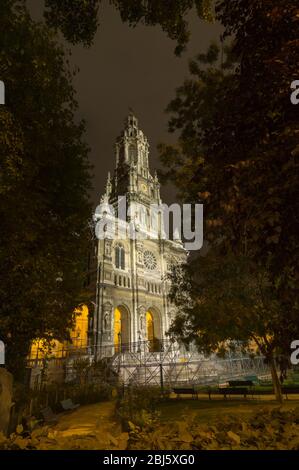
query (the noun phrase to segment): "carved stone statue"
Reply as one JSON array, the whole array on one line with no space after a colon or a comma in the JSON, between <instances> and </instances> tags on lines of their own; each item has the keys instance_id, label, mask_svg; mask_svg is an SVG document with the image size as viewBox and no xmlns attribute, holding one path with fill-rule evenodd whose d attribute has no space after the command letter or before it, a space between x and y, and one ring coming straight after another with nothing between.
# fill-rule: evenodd
<instances>
[{"instance_id":1,"label":"carved stone statue","mask_svg":"<svg viewBox=\"0 0 299 470\"><path fill-rule=\"evenodd\" d=\"M140 323L140 330L143 335L145 331L145 318L144 314L141 314L140 317L139 321Z\"/></svg>"},{"instance_id":2,"label":"carved stone statue","mask_svg":"<svg viewBox=\"0 0 299 470\"><path fill-rule=\"evenodd\" d=\"M105 253L107 256L111 256L111 249L112 241L107 239L105 242Z\"/></svg>"},{"instance_id":3,"label":"carved stone statue","mask_svg":"<svg viewBox=\"0 0 299 470\"><path fill-rule=\"evenodd\" d=\"M104 306L103 311L104 311L103 322L103 327L104 331L110 331L111 329L111 314L112 306L110 303L106 303Z\"/></svg>"}]
</instances>

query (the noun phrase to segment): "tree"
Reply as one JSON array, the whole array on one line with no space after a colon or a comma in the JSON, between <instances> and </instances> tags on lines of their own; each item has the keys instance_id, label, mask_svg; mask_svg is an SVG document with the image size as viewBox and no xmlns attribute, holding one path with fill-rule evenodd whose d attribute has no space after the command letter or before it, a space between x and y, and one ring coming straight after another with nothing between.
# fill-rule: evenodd
<instances>
[{"instance_id":1,"label":"tree","mask_svg":"<svg viewBox=\"0 0 299 470\"><path fill-rule=\"evenodd\" d=\"M257 0L232 2L226 1L218 2L217 15L226 28L226 35L234 34L232 53L240 64L227 74L214 68L203 69L203 62L216 62L210 50L204 61L202 57L191 65L192 78L177 90L177 94L168 109L173 115L170 120L170 131L181 131L177 147L161 146L162 159L170 169L168 173L179 188L184 201L205 203L205 237L212 249L221 254L224 266L228 258L233 254L236 260L249 259L256 272L265 272L275 301L279 306L279 317L270 308L272 324L268 318L269 336L276 332L270 346L275 354L290 355L290 342L299 335L298 308L298 201L298 118L295 107L290 103L290 85L295 76L299 56L298 39L298 20L297 9L292 2L281 3L275 0L263 2ZM202 260L198 257L196 270L200 271ZM287 364L284 360L281 365L283 372Z\"/></svg>"},{"instance_id":2,"label":"tree","mask_svg":"<svg viewBox=\"0 0 299 470\"><path fill-rule=\"evenodd\" d=\"M298 110L290 103L290 85L296 75L299 52L298 43L298 17L292 1L282 4L276 0L265 2L256 0L235 2L218 2L218 17L226 28L226 34L235 34L233 53L240 64L228 79L215 83L215 77L221 77L220 72L207 70L213 85L208 85L202 69L195 63L191 69L194 78L185 83L177 92L177 96L168 109L173 115L170 121L170 130L180 130L180 148L175 150L179 172L191 164L194 184L206 204L210 219L209 241L225 236L230 247L234 244L235 251L243 250L265 261L270 257L272 273L281 277L280 285L289 286L288 298L298 298L298 289L292 290L297 283L298 251L297 237L298 221ZM205 157L205 178L202 173L202 166L191 162L192 158L196 159L201 153ZM180 188L189 197L188 185L182 181ZM205 100L204 93L209 93L210 101ZM177 165L173 154L173 164L169 158L167 163ZM177 175L174 166L173 179Z\"/></svg>"},{"instance_id":3,"label":"tree","mask_svg":"<svg viewBox=\"0 0 299 470\"><path fill-rule=\"evenodd\" d=\"M180 54L185 48L189 38L189 32L187 16L193 9L199 17L211 21L213 20L213 0L151 0L146 2L142 0L110 0L110 3L119 11L122 21L127 22L131 27L135 27L137 24L142 23L149 26L160 25L162 29L169 37L177 42L176 53ZM45 0L44 16L48 26L62 32L66 40L74 44L81 43L86 46L90 46L93 40L95 34L100 24L100 10L101 0L58 0ZM11 0L10 3L16 5L26 3L26 0Z\"/></svg>"},{"instance_id":4,"label":"tree","mask_svg":"<svg viewBox=\"0 0 299 470\"><path fill-rule=\"evenodd\" d=\"M179 313L171 326L169 333L188 343L193 342L199 350L207 354L214 352L221 354L235 347L235 342L241 343L243 351L247 352L253 348L264 356L266 362L270 368L277 401L282 402L282 394L275 361L275 356L284 352L281 347L281 335L283 334L281 322L281 303L278 295L273 289L269 274L265 268L256 265L250 258L237 256L231 253L224 255L213 249L207 256L194 260L187 265L175 270L170 277L173 287L170 292L170 299L177 307ZM278 357L281 364L285 365L285 356Z\"/></svg>"},{"instance_id":5,"label":"tree","mask_svg":"<svg viewBox=\"0 0 299 470\"><path fill-rule=\"evenodd\" d=\"M0 75L6 86L6 105L0 107L0 160L1 164L0 187L1 200L0 211L1 222L0 243L0 334L6 345L7 368L17 375L22 372L25 358L31 341L36 337L66 339L74 318L73 310L82 301L82 289L88 240L88 221L91 211L88 196L90 185L90 176L88 158L88 148L84 141L84 123L75 124L74 114L77 106L71 81L72 76L65 64L65 54L47 27L33 22L24 7L13 9L13 2L4 0L0 7L2 26L0 33L1 56L0 63Z\"/></svg>"}]
</instances>

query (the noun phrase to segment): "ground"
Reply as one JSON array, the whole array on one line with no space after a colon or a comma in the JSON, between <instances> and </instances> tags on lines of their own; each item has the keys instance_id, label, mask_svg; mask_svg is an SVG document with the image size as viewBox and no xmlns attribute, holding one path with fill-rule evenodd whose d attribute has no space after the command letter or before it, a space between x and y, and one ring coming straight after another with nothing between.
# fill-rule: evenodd
<instances>
[{"instance_id":1,"label":"ground","mask_svg":"<svg viewBox=\"0 0 299 470\"><path fill-rule=\"evenodd\" d=\"M24 431L22 426L18 426L16 432L7 439L0 432L0 449L27 449L50 450L68 450L72 449L93 450L100 450L111 449L123 450L127 448L128 434L121 431L121 427L115 416L115 401L108 401L95 404L82 406L75 411L58 414L58 423L53 425L39 426L29 433Z\"/></svg>"},{"instance_id":2,"label":"ground","mask_svg":"<svg viewBox=\"0 0 299 470\"><path fill-rule=\"evenodd\" d=\"M191 440L197 449L228 449L233 448L266 449L271 448L278 449L299 448L299 396L294 396L279 407L273 396L251 399L236 398L224 400L218 397L211 400L203 396L197 400L188 397L178 399L174 397L160 404L157 410L160 416L159 424L155 424L151 431L143 431L135 427L130 435L130 449L191 449ZM37 449L42 450L50 449L55 450L61 449L120 450L127 449L129 437L128 432L123 432L116 414L116 400L82 406L73 412L58 414L58 423L54 425L39 427L28 436L20 430L12 436L10 443L4 443L4 448ZM245 422L251 422L249 430ZM216 423L217 430L212 423ZM277 412L271 413L275 408Z\"/></svg>"},{"instance_id":3,"label":"ground","mask_svg":"<svg viewBox=\"0 0 299 470\"><path fill-rule=\"evenodd\" d=\"M217 418L218 419L225 416L230 416L247 417L257 412L261 408L270 410L279 406L274 399L234 399L215 399L211 400L203 399L195 400L193 399L183 398L181 399L172 399L162 404L160 408L161 416L160 415L162 421L167 421L171 420L176 421L185 416L192 416L197 415L199 424L200 423L206 424ZM299 396L298 399L285 400L281 408L285 410L299 406Z\"/></svg>"},{"instance_id":4,"label":"ground","mask_svg":"<svg viewBox=\"0 0 299 470\"><path fill-rule=\"evenodd\" d=\"M112 448L125 449L128 437L127 433L122 433L120 426L115 417L115 402L111 401L107 402L102 402L95 404L83 406L72 412L60 415L58 424L52 427L48 434L48 438L53 439L53 443L54 447L58 441L62 448L66 448L70 445L78 448L103 449Z\"/></svg>"},{"instance_id":5,"label":"ground","mask_svg":"<svg viewBox=\"0 0 299 470\"><path fill-rule=\"evenodd\" d=\"M122 432L115 415L115 401L110 401L84 406L70 413L59 416L59 423L53 427L48 435L53 442L48 442L48 446L56 448L57 444L61 448L71 448L112 449L126 449L128 434ZM206 424L221 417L234 416L241 418L246 418L258 412L260 408L271 410L279 407L274 399L262 397L262 399L214 399L201 398L197 400L189 398L171 399L159 406L160 416L162 422L191 420L195 415L199 423ZM281 408L287 410L299 406L299 399L285 400Z\"/></svg>"}]
</instances>

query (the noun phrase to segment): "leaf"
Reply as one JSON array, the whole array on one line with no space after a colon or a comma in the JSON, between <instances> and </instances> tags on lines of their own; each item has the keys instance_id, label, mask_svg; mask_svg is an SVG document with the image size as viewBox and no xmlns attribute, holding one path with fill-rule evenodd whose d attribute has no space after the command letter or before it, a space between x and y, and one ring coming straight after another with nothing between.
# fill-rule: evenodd
<instances>
[{"instance_id":1,"label":"leaf","mask_svg":"<svg viewBox=\"0 0 299 470\"><path fill-rule=\"evenodd\" d=\"M135 424L130 421L128 421L128 423L130 430L135 431L136 431L137 428L136 428Z\"/></svg>"},{"instance_id":2,"label":"leaf","mask_svg":"<svg viewBox=\"0 0 299 470\"><path fill-rule=\"evenodd\" d=\"M16 429L16 433L18 434L22 434L24 429L23 428L22 424L19 424Z\"/></svg>"},{"instance_id":3,"label":"leaf","mask_svg":"<svg viewBox=\"0 0 299 470\"><path fill-rule=\"evenodd\" d=\"M184 442L189 443L193 441L193 438L191 434L187 432L181 434L179 434L179 437L182 442Z\"/></svg>"},{"instance_id":4,"label":"leaf","mask_svg":"<svg viewBox=\"0 0 299 470\"><path fill-rule=\"evenodd\" d=\"M28 439L24 439L19 436L14 440L14 444L18 446L22 450L26 448L29 442L29 440Z\"/></svg>"},{"instance_id":5,"label":"leaf","mask_svg":"<svg viewBox=\"0 0 299 470\"><path fill-rule=\"evenodd\" d=\"M230 439L234 442L239 445L241 441L241 440L240 436L235 433L232 431L228 431L227 434Z\"/></svg>"},{"instance_id":6,"label":"leaf","mask_svg":"<svg viewBox=\"0 0 299 470\"><path fill-rule=\"evenodd\" d=\"M107 436L107 437L112 444L117 447L118 447L119 443L117 439L115 437L108 433Z\"/></svg>"}]
</instances>

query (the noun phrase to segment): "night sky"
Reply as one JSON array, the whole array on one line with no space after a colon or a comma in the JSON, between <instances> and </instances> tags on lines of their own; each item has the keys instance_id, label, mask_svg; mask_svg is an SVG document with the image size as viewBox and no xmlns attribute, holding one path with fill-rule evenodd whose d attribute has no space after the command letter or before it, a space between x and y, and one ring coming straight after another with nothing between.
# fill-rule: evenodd
<instances>
[{"instance_id":1,"label":"night sky","mask_svg":"<svg viewBox=\"0 0 299 470\"><path fill-rule=\"evenodd\" d=\"M139 26L132 28L122 22L118 12L106 2L102 7L100 14L100 25L93 44L89 50L80 46L71 47L67 44L68 48L72 50L72 62L81 69L74 81L79 107L79 117L86 119L87 129L87 141L91 149L90 159L94 169L92 201L96 204L104 189L107 173L114 170L115 160L113 146L116 139L123 127L123 122L131 106L139 121L140 126L148 138L150 145L150 161L151 171L160 166L156 147L159 142L173 142L175 137L167 132L167 115L164 111L168 103L174 96L175 88L179 86L188 75L188 60L198 53L206 51L211 41L218 39L221 31L219 24L208 24L198 19L195 12L189 16L191 25L191 39L187 51L179 58L174 55L175 43L169 39L159 26L155 27ZM161 187L161 195L165 202L173 202L175 191L169 187ZM31 10L34 17L38 19L42 1L31 0Z\"/></svg>"}]
</instances>

